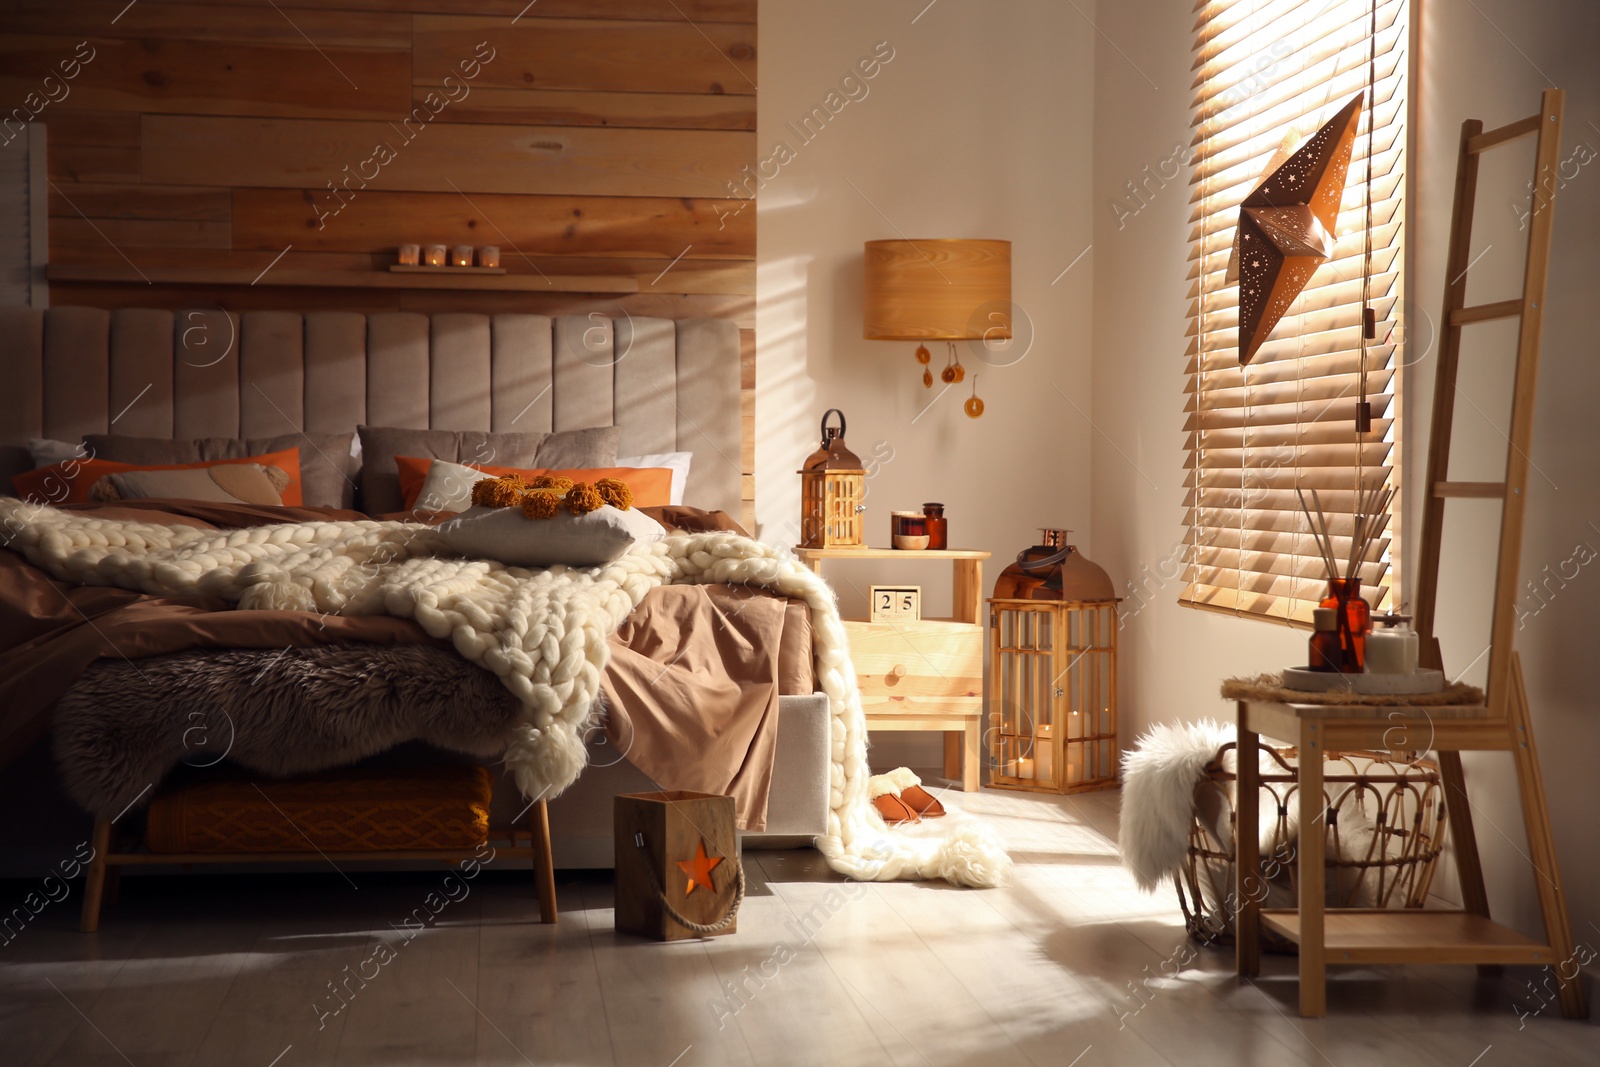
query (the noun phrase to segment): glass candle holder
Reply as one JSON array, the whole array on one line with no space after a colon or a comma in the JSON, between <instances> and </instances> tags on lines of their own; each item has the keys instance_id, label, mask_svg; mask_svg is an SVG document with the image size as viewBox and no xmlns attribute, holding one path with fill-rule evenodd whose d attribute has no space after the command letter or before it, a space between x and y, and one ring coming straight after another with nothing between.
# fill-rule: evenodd
<instances>
[{"instance_id":1,"label":"glass candle holder","mask_svg":"<svg viewBox=\"0 0 1600 1067\"><path fill-rule=\"evenodd\" d=\"M422 249L423 264L428 266L439 267L445 266L447 261L447 248L443 245L427 245Z\"/></svg>"},{"instance_id":2,"label":"glass candle holder","mask_svg":"<svg viewBox=\"0 0 1600 1067\"><path fill-rule=\"evenodd\" d=\"M412 266L418 265L421 260L421 247L417 244L401 244L397 252L397 264Z\"/></svg>"},{"instance_id":3,"label":"glass candle holder","mask_svg":"<svg viewBox=\"0 0 1600 1067\"><path fill-rule=\"evenodd\" d=\"M473 246L459 245L451 247L449 255L449 264L454 267L472 267L474 251Z\"/></svg>"},{"instance_id":4,"label":"glass candle holder","mask_svg":"<svg viewBox=\"0 0 1600 1067\"><path fill-rule=\"evenodd\" d=\"M477 266L497 269L500 265L500 249L495 246L484 246L477 249Z\"/></svg>"}]
</instances>

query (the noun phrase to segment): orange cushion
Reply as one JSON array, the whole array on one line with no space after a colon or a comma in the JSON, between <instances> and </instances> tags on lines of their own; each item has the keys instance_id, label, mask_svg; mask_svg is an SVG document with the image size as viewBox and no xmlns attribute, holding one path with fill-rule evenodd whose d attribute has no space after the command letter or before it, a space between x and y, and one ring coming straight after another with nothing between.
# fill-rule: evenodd
<instances>
[{"instance_id":1,"label":"orange cushion","mask_svg":"<svg viewBox=\"0 0 1600 1067\"><path fill-rule=\"evenodd\" d=\"M666 506L670 504L672 473L670 468L646 468L618 467L574 469L519 468L515 467L461 463L491 476L515 474L527 479L546 474L564 476L575 482L592 482L605 478L614 478L627 484L633 492L635 507ZM399 456L396 460L404 509L408 511L414 508L434 459Z\"/></svg>"},{"instance_id":2,"label":"orange cushion","mask_svg":"<svg viewBox=\"0 0 1600 1067\"><path fill-rule=\"evenodd\" d=\"M90 490L97 480L107 474L141 470L175 470L198 469L219 465L251 463L279 467L287 473L290 481L282 494L283 505L299 506L302 502L299 448L291 448L264 455L177 465L143 466L93 458L75 459L16 475L12 478L15 491L21 497L35 503L56 505L88 502Z\"/></svg>"}]
</instances>

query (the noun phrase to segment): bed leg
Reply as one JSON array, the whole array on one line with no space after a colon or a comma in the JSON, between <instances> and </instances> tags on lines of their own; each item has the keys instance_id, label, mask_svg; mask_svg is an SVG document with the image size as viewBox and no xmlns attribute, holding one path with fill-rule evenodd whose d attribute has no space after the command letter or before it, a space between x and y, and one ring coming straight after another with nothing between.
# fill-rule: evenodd
<instances>
[{"instance_id":1,"label":"bed leg","mask_svg":"<svg viewBox=\"0 0 1600 1067\"><path fill-rule=\"evenodd\" d=\"M553 924L557 922L557 905L547 803L543 798L533 804L530 814L530 825L533 854L533 867L542 923Z\"/></svg>"},{"instance_id":2,"label":"bed leg","mask_svg":"<svg viewBox=\"0 0 1600 1067\"><path fill-rule=\"evenodd\" d=\"M92 833L93 857L90 862L85 881L84 899L80 922L80 931L87 933L97 932L103 894L108 870L106 857L110 847L111 831L111 821L104 819L96 819Z\"/></svg>"}]
</instances>

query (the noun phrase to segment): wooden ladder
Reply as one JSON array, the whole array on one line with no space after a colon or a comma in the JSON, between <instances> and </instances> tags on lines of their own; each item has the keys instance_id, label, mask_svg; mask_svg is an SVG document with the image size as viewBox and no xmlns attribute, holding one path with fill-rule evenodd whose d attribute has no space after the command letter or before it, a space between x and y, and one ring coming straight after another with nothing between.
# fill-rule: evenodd
<instances>
[{"instance_id":1,"label":"wooden ladder","mask_svg":"<svg viewBox=\"0 0 1600 1067\"><path fill-rule=\"evenodd\" d=\"M1486 725L1504 725L1500 743L1473 747L1510 749L1515 760L1528 843L1549 948L1555 960L1562 1012L1568 1018L1587 1015L1580 974L1565 965L1574 954L1569 919L1551 831L1520 661L1513 645L1535 396L1555 198L1564 95L1561 89L1546 89L1538 113L1486 132L1481 121L1469 118L1462 126L1427 469L1427 486L1415 613L1424 667L1444 668L1435 630L1440 558L1446 502L1456 498L1497 499L1503 502L1489 654ZM1504 481L1480 482L1450 480L1449 464L1461 342L1466 326L1514 317L1520 320ZM1531 135L1536 137L1533 191L1522 295L1518 299L1468 306L1466 296L1480 154ZM1488 919L1489 911L1459 750L1438 752L1465 910Z\"/></svg>"}]
</instances>

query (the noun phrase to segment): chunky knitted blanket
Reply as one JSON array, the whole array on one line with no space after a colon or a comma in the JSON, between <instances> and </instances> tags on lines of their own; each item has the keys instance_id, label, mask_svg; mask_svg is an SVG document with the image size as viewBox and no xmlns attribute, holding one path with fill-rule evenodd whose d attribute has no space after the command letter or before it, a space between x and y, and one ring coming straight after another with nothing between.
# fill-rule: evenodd
<instances>
[{"instance_id":1,"label":"chunky knitted blanket","mask_svg":"<svg viewBox=\"0 0 1600 1067\"><path fill-rule=\"evenodd\" d=\"M398 522L354 521L291 523L222 531L104 519L0 498L0 540L57 579L78 584L115 586L154 595L206 595L230 601L240 608L356 615L385 614L413 619L432 636L450 640L463 657L494 673L522 704L524 714L503 756L526 797L556 796L576 779L585 764L583 733L608 655L607 638L650 590L662 584L745 583L806 602L812 618L817 678L833 712L829 831L816 845L836 870L858 879L938 878L963 885L998 885L1009 870L1010 860L990 831L973 819L946 819L911 832L886 828L869 801L865 719L834 596L822 579L784 550L727 532L678 535L634 549L610 565L594 568L521 569L489 561L452 558L443 540L429 527Z\"/></svg>"}]
</instances>

